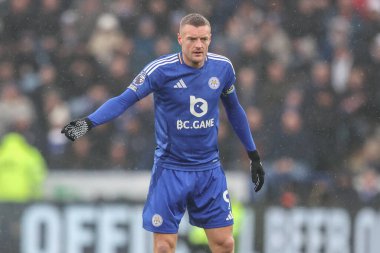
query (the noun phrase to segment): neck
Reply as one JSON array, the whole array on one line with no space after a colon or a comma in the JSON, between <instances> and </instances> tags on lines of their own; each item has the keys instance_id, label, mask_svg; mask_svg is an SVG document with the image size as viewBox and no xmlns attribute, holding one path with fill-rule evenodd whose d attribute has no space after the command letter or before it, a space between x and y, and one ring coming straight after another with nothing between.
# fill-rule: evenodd
<instances>
[{"instance_id":1,"label":"neck","mask_svg":"<svg viewBox=\"0 0 380 253\"><path fill-rule=\"evenodd\" d=\"M205 63L205 59L201 60L203 61L195 62L190 60L185 57L183 53L181 53L181 57L184 63L188 66L195 68L199 68L203 67L204 63Z\"/></svg>"}]
</instances>

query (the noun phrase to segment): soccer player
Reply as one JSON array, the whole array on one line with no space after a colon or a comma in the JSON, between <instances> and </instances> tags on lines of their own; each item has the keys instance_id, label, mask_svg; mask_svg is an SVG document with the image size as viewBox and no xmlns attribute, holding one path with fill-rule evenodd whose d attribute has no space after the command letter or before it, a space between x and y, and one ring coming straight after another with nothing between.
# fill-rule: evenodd
<instances>
[{"instance_id":1,"label":"soccer player","mask_svg":"<svg viewBox=\"0 0 380 253\"><path fill-rule=\"evenodd\" d=\"M120 95L109 100L87 117L70 122L62 130L66 137L73 141L82 136L92 128L116 118L132 105L149 94L154 93L156 147L149 191L143 212L143 228L154 233L154 253L175 252L179 224L186 210L188 211L190 223L204 229L208 239L210 249L214 253L224 252L229 253L234 252L233 225L233 217L227 187L226 178L220 163L217 141L219 118L218 100L221 98L232 127L245 147L251 161L250 166L252 180L255 185L255 191L259 191L264 183L264 171L250 131L246 115L238 100L234 86L236 78L232 64L226 57L208 52L211 39L211 27L209 21L200 14L192 13L182 18L178 35L178 41L181 46L181 52L160 57L147 65L136 77L126 90Z\"/></svg>"}]
</instances>

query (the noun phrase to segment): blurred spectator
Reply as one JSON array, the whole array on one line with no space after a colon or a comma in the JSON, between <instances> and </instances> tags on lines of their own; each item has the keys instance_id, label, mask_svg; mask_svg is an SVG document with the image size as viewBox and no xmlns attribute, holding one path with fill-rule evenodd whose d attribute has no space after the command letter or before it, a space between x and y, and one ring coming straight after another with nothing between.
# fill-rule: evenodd
<instances>
[{"instance_id":1,"label":"blurred spectator","mask_svg":"<svg viewBox=\"0 0 380 253\"><path fill-rule=\"evenodd\" d=\"M345 137L340 138L340 146L344 147L341 152L350 154L354 149L361 146L365 140L364 136L369 136L372 130L367 116L369 99L366 84L366 79L365 72L360 68L356 67L351 70L347 83L347 87L343 94L340 96L338 109L339 109L341 117L341 124L339 130L345 133Z\"/></svg>"},{"instance_id":2,"label":"blurred spectator","mask_svg":"<svg viewBox=\"0 0 380 253\"><path fill-rule=\"evenodd\" d=\"M284 109L296 110L297 111L302 112L304 103L304 94L302 90L298 87L293 87L295 88L291 88L287 93L285 97L284 104Z\"/></svg>"},{"instance_id":3,"label":"blurred spectator","mask_svg":"<svg viewBox=\"0 0 380 253\"><path fill-rule=\"evenodd\" d=\"M194 12L196 12L209 17L212 11L212 7L210 2L205 0L185 0L184 3L183 7L185 11L189 13Z\"/></svg>"},{"instance_id":4,"label":"blurred spectator","mask_svg":"<svg viewBox=\"0 0 380 253\"><path fill-rule=\"evenodd\" d=\"M284 158L291 159L296 163L302 166L306 169L311 167L313 163L313 155L315 152L312 145L309 145L311 141L307 131L304 127L302 117L298 111L289 109L282 113L280 121L272 137L273 142L270 146L271 148L269 152L269 158L275 161L276 160ZM308 147L301 149L299 147Z\"/></svg>"},{"instance_id":5,"label":"blurred spectator","mask_svg":"<svg viewBox=\"0 0 380 253\"><path fill-rule=\"evenodd\" d=\"M150 158L153 157L155 148L154 141L154 123L151 119L153 116L153 96L151 95L150 97L140 101L134 106L134 110L126 113L117 119L117 128L122 129L124 133L124 138L125 138L128 151L127 161L129 165L133 165L129 169L150 169L153 164Z\"/></svg>"},{"instance_id":6,"label":"blurred spectator","mask_svg":"<svg viewBox=\"0 0 380 253\"><path fill-rule=\"evenodd\" d=\"M27 64L24 64L19 70L19 75L18 73L19 78L19 82L20 90L25 93L29 94L33 92L37 87L39 85L38 81L38 74L31 65Z\"/></svg>"},{"instance_id":7,"label":"blurred spectator","mask_svg":"<svg viewBox=\"0 0 380 253\"><path fill-rule=\"evenodd\" d=\"M9 10L3 18L3 38L5 42L13 43L18 40L19 40L21 36L24 32L28 32L33 31L34 27L35 15L35 5L33 5L33 1L29 0L9 0Z\"/></svg>"},{"instance_id":8,"label":"blurred spectator","mask_svg":"<svg viewBox=\"0 0 380 253\"><path fill-rule=\"evenodd\" d=\"M266 67L266 78L265 82L261 84L260 89L256 92L259 94L258 99L258 105L263 111L266 116L266 118L272 120L269 127L273 127L275 123L272 121L277 121L276 120L281 113L284 102L285 96L289 88L289 83L286 79L287 74L285 66L281 62L277 61L271 61Z\"/></svg>"},{"instance_id":9,"label":"blurred spectator","mask_svg":"<svg viewBox=\"0 0 380 253\"><path fill-rule=\"evenodd\" d=\"M90 154L85 154L91 156L90 168L95 169L105 169L109 168L110 162L110 157L109 155L111 147L111 143L116 139L116 137L110 136L109 132L110 133L114 132L115 126L112 124L105 124L97 128L93 129L89 136L93 137L89 140L89 145L91 149ZM94 150L93 147L97 147Z\"/></svg>"},{"instance_id":10,"label":"blurred spectator","mask_svg":"<svg viewBox=\"0 0 380 253\"><path fill-rule=\"evenodd\" d=\"M115 170L115 169L120 170L124 170L132 167L133 165L129 163L129 160L127 159L128 155L128 149L126 144L124 143L123 138L115 138L115 139L111 144L109 152L109 158L110 162L107 166L108 169Z\"/></svg>"},{"instance_id":11,"label":"blurred spectator","mask_svg":"<svg viewBox=\"0 0 380 253\"><path fill-rule=\"evenodd\" d=\"M172 41L172 38L166 35L164 35L159 37L158 37L155 43L154 48L154 55L157 57L168 54L174 51L175 51L176 42Z\"/></svg>"},{"instance_id":12,"label":"blurred spectator","mask_svg":"<svg viewBox=\"0 0 380 253\"><path fill-rule=\"evenodd\" d=\"M117 55L113 57L112 61L109 65L108 63L107 69L109 74L108 83L110 84L107 88L110 92L111 96L115 96L121 94L126 88L132 78L130 58L126 57L123 55Z\"/></svg>"},{"instance_id":13,"label":"blurred spectator","mask_svg":"<svg viewBox=\"0 0 380 253\"><path fill-rule=\"evenodd\" d=\"M143 5L138 4L138 0L114 0L109 3L110 7L110 11L116 15L120 21L120 26L123 31L127 36L131 36L135 34L136 32L136 27L138 18L141 13L139 8Z\"/></svg>"},{"instance_id":14,"label":"blurred spectator","mask_svg":"<svg viewBox=\"0 0 380 253\"><path fill-rule=\"evenodd\" d=\"M81 138L81 140L78 140L68 147L69 149L67 153L67 158L69 159L64 159L63 163L62 168L74 170L83 169L91 170L95 169L94 167L95 163L91 154L92 153L91 148L89 137Z\"/></svg>"},{"instance_id":15,"label":"blurred spectator","mask_svg":"<svg viewBox=\"0 0 380 253\"><path fill-rule=\"evenodd\" d=\"M41 199L42 195L42 184L44 180L46 172L46 165L42 156L38 150L29 144L23 136L17 133L7 133L2 139L0 147L0 201L15 202L23 202Z\"/></svg>"},{"instance_id":16,"label":"blurred spectator","mask_svg":"<svg viewBox=\"0 0 380 253\"><path fill-rule=\"evenodd\" d=\"M265 162L266 172L266 187L264 188L266 197L269 201L274 201L274 203L279 203L284 193L288 192L295 193L302 195L303 193L304 185L308 184L310 179L311 175L307 168L302 164L295 160L289 157L282 157L275 160ZM314 185L312 189L314 189Z\"/></svg>"},{"instance_id":17,"label":"blurred spectator","mask_svg":"<svg viewBox=\"0 0 380 253\"><path fill-rule=\"evenodd\" d=\"M134 63L133 67L135 72L142 68L145 63L153 59L154 53L154 46L156 37L158 33L157 26L152 17L147 15L143 15L139 20L137 33L134 39L135 43L134 54Z\"/></svg>"},{"instance_id":18,"label":"blurred spectator","mask_svg":"<svg viewBox=\"0 0 380 253\"><path fill-rule=\"evenodd\" d=\"M10 60L3 59L5 60L0 61L0 83L2 84L15 81L16 76L15 75L14 62L9 59Z\"/></svg>"},{"instance_id":19,"label":"blurred spectator","mask_svg":"<svg viewBox=\"0 0 380 253\"><path fill-rule=\"evenodd\" d=\"M270 65L270 57L267 52L263 50L262 42L260 37L253 33L247 33L242 36L242 42L235 46L241 50L236 52L240 53L235 57L236 63L237 61L238 66L242 66L246 65L251 66L258 72L258 79L262 79L265 74L265 71L268 65Z\"/></svg>"},{"instance_id":20,"label":"blurred spectator","mask_svg":"<svg viewBox=\"0 0 380 253\"><path fill-rule=\"evenodd\" d=\"M61 44L62 48L60 53L67 57L72 51L77 47L80 42L79 26L79 22L78 13L72 10L67 10L61 15L60 20L60 28Z\"/></svg>"},{"instance_id":21,"label":"blurred spectator","mask_svg":"<svg viewBox=\"0 0 380 253\"><path fill-rule=\"evenodd\" d=\"M318 37L319 31L323 26L319 25L320 19L317 15L316 8L315 4L313 0L299 0L295 1L288 1L291 2L295 2L294 6L290 4L285 23L284 24L287 32L291 37L296 38L305 37L309 36Z\"/></svg>"},{"instance_id":22,"label":"blurred spectator","mask_svg":"<svg viewBox=\"0 0 380 253\"><path fill-rule=\"evenodd\" d=\"M72 116L72 117L77 118L88 113L93 111L103 104L106 100L110 98L110 95L106 86L106 84L100 83L96 83L87 90L86 93L76 99L71 100L69 105Z\"/></svg>"},{"instance_id":23,"label":"blurred spectator","mask_svg":"<svg viewBox=\"0 0 380 253\"><path fill-rule=\"evenodd\" d=\"M369 51L371 58L371 65L369 65L370 70L368 75L369 91L369 98L371 102L368 106L372 106L372 118L379 118L378 115L380 115L380 87L378 83L380 79L380 71L378 71L380 68L380 31L376 36L371 43L370 52ZM379 21L380 19L380 12L379 14Z\"/></svg>"},{"instance_id":24,"label":"blurred spectator","mask_svg":"<svg viewBox=\"0 0 380 253\"><path fill-rule=\"evenodd\" d=\"M89 50L96 59L100 64L106 66L110 64L113 58L114 53L123 46L124 36L122 32L117 18L112 14L106 13L108 14L102 14L97 20L96 27L89 40Z\"/></svg>"},{"instance_id":25,"label":"blurred spectator","mask_svg":"<svg viewBox=\"0 0 380 253\"><path fill-rule=\"evenodd\" d=\"M328 206L335 205L333 197L333 188L331 184L330 180L327 179L323 177L322 178L318 178L312 181L312 187L309 192L309 196L306 198L308 199L307 204L311 206Z\"/></svg>"},{"instance_id":26,"label":"blurred spectator","mask_svg":"<svg viewBox=\"0 0 380 253\"><path fill-rule=\"evenodd\" d=\"M15 84L9 84L2 87L0 98L0 111L2 112L0 115L0 134L2 135L9 131L18 124L22 124L30 127L34 122L36 114L34 106L32 102L28 97L23 95Z\"/></svg>"},{"instance_id":27,"label":"blurred spectator","mask_svg":"<svg viewBox=\"0 0 380 253\"><path fill-rule=\"evenodd\" d=\"M160 35L165 35L169 34L170 21L169 18L170 18L169 13L168 4L166 0L149 0L147 4L147 9L148 13L152 16L153 19L155 24L159 27L160 27L159 31Z\"/></svg>"},{"instance_id":28,"label":"blurred spectator","mask_svg":"<svg viewBox=\"0 0 380 253\"><path fill-rule=\"evenodd\" d=\"M239 101L245 109L248 106L259 103L258 102L258 86L257 74L255 70L255 69L249 66L243 66L238 70L237 75L237 92L239 97Z\"/></svg>"},{"instance_id":29,"label":"blurred spectator","mask_svg":"<svg viewBox=\"0 0 380 253\"><path fill-rule=\"evenodd\" d=\"M24 66L28 66L35 71L37 70L38 66L37 56L35 51L36 43L35 38L36 40L35 34L30 32L26 32L21 34L20 33L19 40L14 44L17 45L18 49L15 53L14 58L15 67L16 71L17 74Z\"/></svg>"},{"instance_id":30,"label":"blurred spectator","mask_svg":"<svg viewBox=\"0 0 380 253\"><path fill-rule=\"evenodd\" d=\"M379 157L380 150L380 130L378 132L370 136L362 146L358 147L354 153L350 155L350 157L347 163L350 173L357 174L361 172L366 169L373 168L380 173L380 155Z\"/></svg>"},{"instance_id":31,"label":"blurred spectator","mask_svg":"<svg viewBox=\"0 0 380 253\"><path fill-rule=\"evenodd\" d=\"M97 63L93 57L85 51L84 53L80 54L76 54L74 58L70 59L68 63L68 67L63 86L64 97L68 97L70 93L72 98L78 97L82 95L90 86L100 79L99 74L101 75L101 71Z\"/></svg>"},{"instance_id":32,"label":"blurred spectator","mask_svg":"<svg viewBox=\"0 0 380 253\"><path fill-rule=\"evenodd\" d=\"M293 41L293 53L291 63L289 64L292 69L297 73L301 74L308 71L313 61L316 57L317 54L316 49L317 46L315 41L316 40L309 36L305 37L295 38Z\"/></svg>"},{"instance_id":33,"label":"blurred spectator","mask_svg":"<svg viewBox=\"0 0 380 253\"><path fill-rule=\"evenodd\" d=\"M35 106L36 110L36 122L38 122L38 127L35 132L36 140L35 144L41 151L45 156L48 149L47 144L47 140L48 136L46 134L49 130L48 116L45 110L45 100L48 93L53 90L57 92L59 85L57 78L57 71L53 65L42 65L38 73L36 73L37 77L37 87L29 91L30 98L31 98Z\"/></svg>"},{"instance_id":34,"label":"blurred spectator","mask_svg":"<svg viewBox=\"0 0 380 253\"><path fill-rule=\"evenodd\" d=\"M272 141L269 146L269 150L267 153L266 161L268 161L268 180L267 180L270 193L275 197L277 197L290 186L297 187L297 184L303 184L310 176L311 167L313 163L313 157L314 151L312 145L310 145L310 139L308 134L304 128L300 113L294 110L288 109L282 113L279 127L274 130L274 134L271 138ZM305 147L302 149L298 148L300 147Z\"/></svg>"},{"instance_id":35,"label":"blurred spectator","mask_svg":"<svg viewBox=\"0 0 380 253\"><path fill-rule=\"evenodd\" d=\"M61 158L62 160L64 153L64 148L67 141L66 139L62 138L62 134L60 132L65 122L69 121L70 117L70 113L69 108L58 92L53 89L51 89L44 94L43 106L43 110L46 116L47 124L47 144L46 142L47 150L47 154L49 158L49 165L58 163Z\"/></svg>"},{"instance_id":36,"label":"blurred spectator","mask_svg":"<svg viewBox=\"0 0 380 253\"><path fill-rule=\"evenodd\" d=\"M104 1L98 0L83 0L81 1L73 1L77 6L74 7L75 12L77 13L78 23L78 35L80 35L80 41L84 42L88 40L97 25L97 20L101 14L105 14L104 7Z\"/></svg>"},{"instance_id":37,"label":"blurred spectator","mask_svg":"<svg viewBox=\"0 0 380 253\"><path fill-rule=\"evenodd\" d=\"M337 127L338 123L336 106L337 102L336 96L330 82L330 72L328 62L317 62L312 66L311 73L311 81L305 88L304 108L303 111L305 121L305 127L310 132L311 138L310 146L315 152L315 163L313 167L318 171L326 171L334 169L334 165L337 165L336 161L338 157L335 149L336 145Z\"/></svg>"},{"instance_id":38,"label":"blurred spectator","mask_svg":"<svg viewBox=\"0 0 380 253\"><path fill-rule=\"evenodd\" d=\"M255 143L257 147L258 150L260 150L260 155L265 161L270 154L269 147L270 146L268 142L271 138L269 136L268 130L265 128L266 124L264 120L265 120L265 118L261 109L257 107L253 106L248 106L244 108L246 108L246 112L250 128L251 131L253 136L255 136Z\"/></svg>"},{"instance_id":39,"label":"blurred spectator","mask_svg":"<svg viewBox=\"0 0 380 253\"><path fill-rule=\"evenodd\" d=\"M256 59L265 52L260 51L261 47L260 40L257 35L259 30L259 27L263 21L264 15L262 11L254 5L252 1L241 1L237 6L236 12L233 12L231 18L225 21L225 40L223 35L221 38L226 41L228 48L243 48L244 45L248 49L242 49L242 51L249 51L250 54L256 56L254 60L256 64L260 63ZM244 52L240 53L239 53L238 49L236 52L228 52L230 58L232 58L233 62L241 61L248 65L247 60L248 56L245 56ZM249 39L252 39L251 44L249 43ZM240 57L245 57L245 59L240 59ZM247 42L243 43L244 38ZM237 52L241 55L236 55Z\"/></svg>"},{"instance_id":40,"label":"blurred spectator","mask_svg":"<svg viewBox=\"0 0 380 253\"><path fill-rule=\"evenodd\" d=\"M376 207L376 208L380 207L380 180L379 173L372 169L367 169L360 173L357 177L356 189L358 192L360 201L364 204L370 206Z\"/></svg>"},{"instance_id":41,"label":"blurred spectator","mask_svg":"<svg viewBox=\"0 0 380 253\"><path fill-rule=\"evenodd\" d=\"M348 49L349 48L344 47L341 47L336 49L334 54L333 57L331 65L331 84L335 91L335 92L340 93L344 92L346 88L349 77L353 64L353 59L351 54Z\"/></svg>"},{"instance_id":42,"label":"blurred spectator","mask_svg":"<svg viewBox=\"0 0 380 253\"><path fill-rule=\"evenodd\" d=\"M262 39L264 48L271 56L273 58L279 61L285 65L287 65L290 63L291 51L291 42L288 35L281 27L277 20L273 18L267 18L262 24L260 28L260 36Z\"/></svg>"},{"instance_id":43,"label":"blurred spectator","mask_svg":"<svg viewBox=\"0 0 380 253\"><path fill-rule=\"evenodd\" d=\"M62 9L60 0L41 0L41 5L36 16L35 24L36 30L39 36L43 37L48 36L59 37L60 20L58 18L61 14Z\"/></svg>"},{"instance_id":44,"label":"blurred spectator","mask_svg":"<svg viewBox=\"0 0 380 253\"><path fill-rule=\"evenodd\" d=\"M336 175L336 177L334 181L334 191L332 195L334 196L334 201L336 205L343 207L347 209L353 211L359 208L358 204L360 201L358 193L354 187L352 175L351 173L344 172Z\"/></svg>"}]
</instances>

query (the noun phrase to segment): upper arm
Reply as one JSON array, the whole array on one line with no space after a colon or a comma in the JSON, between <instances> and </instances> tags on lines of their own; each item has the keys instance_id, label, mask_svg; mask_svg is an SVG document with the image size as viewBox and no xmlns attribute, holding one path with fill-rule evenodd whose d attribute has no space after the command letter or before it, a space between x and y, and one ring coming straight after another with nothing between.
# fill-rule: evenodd
<instances>
[{"instance_id":1,"label":"upper arm","mask_svg":"<svg viewBox=\"0 0 380 253\"><path fill-rule=\"evenodd\" d=\"M222 92L222 95L227 95L233 92L234 92L235 88L234 85L236 81L236 77L234 69L231 62L229 60L227 65L226 63L226 69L227 67L226 73L225 80L225 85Z\"/></svg>"},{"instance_id":2,"label":"upper arm","mask_svg":"<svg viewBox=\"0 0 380 253\"><path fill-rule=\"evenodd\" d=\"M138 98L138 99L142 99L143 98L155 90L154 85L154 79L147 75L147 73L143 70L134 78L132 82L128 87L128 89L134 92Z\"/></svg>"},{"instance_id":3,"label":"upper arm","mask_svg":"<svg viewBox=\"0 0 380 253\"><path fill-rule=\"evenodd\" d=\"M225 76L226 83L222 92L221 97L223 104L226 109L233 108L235 105L239 105L238 99L236 94L235 87L234 83L236 82L236 77L234 69L231 63L229 62L230 63L225 66L227 66L226 77Z\"/></svg>"}]
</instances>

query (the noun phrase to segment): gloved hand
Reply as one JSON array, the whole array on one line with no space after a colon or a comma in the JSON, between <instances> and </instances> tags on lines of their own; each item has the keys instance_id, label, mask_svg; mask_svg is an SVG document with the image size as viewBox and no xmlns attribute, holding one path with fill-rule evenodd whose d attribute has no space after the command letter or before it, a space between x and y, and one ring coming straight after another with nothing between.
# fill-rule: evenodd
<instances>
[{"instance_id":1,"label":"gloved hand","mask_svg":"<svg viewBox=\"0 0 380 253\"><path fill-rule=\"evenodd\" d=\"M85 134L93 127L93 123L87 118L82 118L84 119L80 119L72 121L64 127L63 128L60 133L64 133L66 137L72 141L74 141Z\"/></svg>"},{"instance_id":2,"label":"gloved hand","mask_svg":"<svg viewBox=\"0 0 380 253\"><path fill-rule=\"evenodd\" d=\"M248 151L248 155L251 161L250 162L250 169L252 181L255 185L255 192L258 192L262 187L264 183L264 177L265 173L262 166L258 152L257 153L257 150L253 151Z\"/></svg>"}]
</instances>

